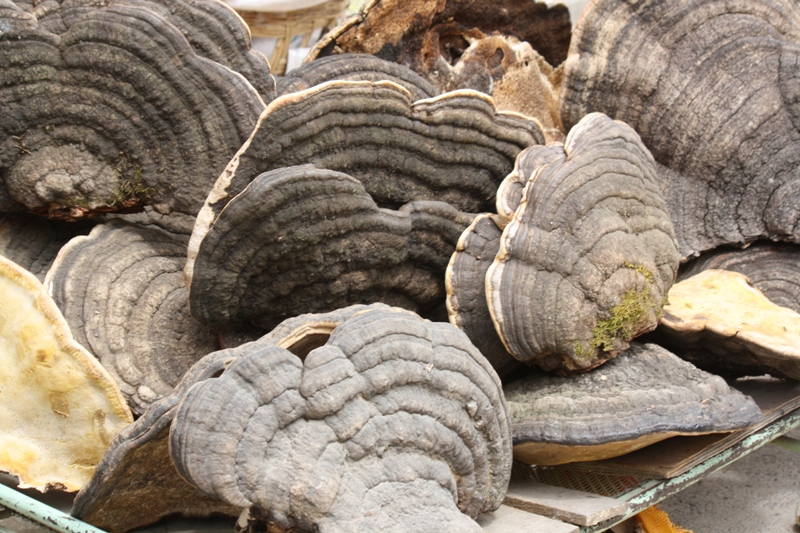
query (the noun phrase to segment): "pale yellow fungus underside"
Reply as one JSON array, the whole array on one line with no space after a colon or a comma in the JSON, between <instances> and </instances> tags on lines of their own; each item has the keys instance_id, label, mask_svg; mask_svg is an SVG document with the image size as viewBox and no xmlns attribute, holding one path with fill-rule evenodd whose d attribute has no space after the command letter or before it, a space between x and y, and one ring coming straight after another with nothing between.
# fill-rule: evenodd
<instances>
[{"instance_id":1,"label":"pale yellow fungus underside","mask_svg":"<svg viewBox=\"0 0 800 533\"><path fill-rule=\"evenodd\" d=\"M112 439L124 426L132 422L132 416L125 400L113 379L90 353L74 341L64 318L39 281L31 274L7 259L0 257L0 470L18 476L21 487L45 490L51 486L70 491L78 491L90 478Z\"/></svg>"}]
</instances>

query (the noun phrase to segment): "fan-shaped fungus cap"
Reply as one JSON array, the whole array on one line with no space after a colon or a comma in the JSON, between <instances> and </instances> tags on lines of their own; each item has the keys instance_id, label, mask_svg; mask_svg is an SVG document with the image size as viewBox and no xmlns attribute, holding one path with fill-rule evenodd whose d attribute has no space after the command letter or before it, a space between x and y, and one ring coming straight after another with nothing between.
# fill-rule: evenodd
<instances>
[{"instance_id":1,"label":"fan-shaped fungus cap","mask_svg":"<svg viewBox=\"0 0 800 533\"><path fill-rule=\"evenodd\" d=\"M512 426L515 459L531 464L550 465L615 457L675 435L692 435L730 431L747 427L756 423L763 417L761 411L751 398L728 386L724 379L701 370L657 345L633 343L629 349L601 367L582 375L565 377L535 375L518 380L506 386L505 390Z\"/></svg>"},{"instance_id":2,"label":"fan-shaped fungus cap","mask_svg":"<svg viewBox=\"0 0 800 533\"><path fill-rule=\"evenodd\" d=\"M71 515L112 533L120 533L151 524L170 515L205 517L217 514L238 516L241 510L213 496L202 493L181 478L171 460L168 448L169 428L175 413L175 408L188 389L196 383L219 377L228 365L249 350L249 345L213 352L204 357L189 369L171 394L155 402L131 425L123 429L113 441L89 482L76 495ZM353 306L321 315L303 315L286 320L272 331L258 340L259 346L272 344L286 348L301 357L327 341L333 329L354 314L365 310L368 306ZM371 308L386 308L378 304Z\"/></svg>"},{"instance_id":3,"label":"fan-shaped fungus cap","mask_svg":"<svg viewBox=\"0 0 800 533\"><path fill-rule=\"evenodd\" d=\"M182 376L199 358L218 349L215 331L197 321L189 314L187 289L183 280L182 269L185 262L186 239L154 228L145 228L118 220L112 220L107 223L96 226L88 236L75 238L62 248L45 282L79 342L93 353L116 380L135 412L142 413L147 405L171 392Z\"/></svg>"},{"instance_id":4,"label":"fan-shaped fungus cap","mask_svg":"<svg viewBox=\"0 0 800 533\"><path fill-rule=\"evenodd\" d=\"M728 248L721 248L704 255L689 263L683 265L678 275L678 281L683 281L704 270L714 269L734 271L742 274L773 303L800 312L800 249L795 243L780 243L761 241L753 244L744 249Z\"/></svg>"},{"instance_id":5,"label":"fan-shaped fungus cap","mask_svg":"<svg viewBox=\"0 0 800 533\"><path fill-rule=\"evenodd\" d=\"M31 274L7 259L0 257L0 365L4 369L0 376L0 470L19 476L21 487L32 487L42 491L51 486L75 492L87 482L115 434L132 421L131 414L114 380L91 355L73 340L65 321L39 281Z\"/></svg>"},{"instance_id":6,"label":"fan-shaped fungus cap","mask_svg":"<svg viewBox=\"0 0 800 533\"><path fill-rule=\"evenodd\" d=\"M404 65L384 60L370 54L340 54L317 59L292 70L283 77L277 79L277 90L279 95L302 91L323 83L336 80L365 81L375 82L385 80L398 84L408 90L413 101L433 97L441 93L428 80Z\"/></svg>"},{"instance_id":7,"label":"fan-shaped fungus cap","mask_svg":"<svg viewBox=\"0 0 800 533\"><path fill-rule=\"evenodd\" d=\"M430 530L481 531L469 518L500 505L510 477L510 447L504 401L497 376L464 334L447 323L429 323L407 311L378 309L359 312L334 329L326 344L311 351L303 360L281 348L254 343L216 380L203 382L191 388L178 407L171 429L170 449L179 473L202 490L240 507L256 507L279 527L337 531L343 528L363 531L412 530L423 520Z\"/></svg>"},{"instance_id":8,"label":"fan-shaped fungus cap","mask_svg":"<svg viewBox=\"0 0 800 533\"><path fill-rule=\"evenodd\" d=\"M229 202L201 243L195 260L187 266L192 314L203 322L215 325L252 321L270 328L285 318L306 312L330 311L344 305L379 301L415 310L423 310L444 302L444 269L460 234L473 218L441 202L413 202L397 212L379 208L356 179L346 174L305 165L278 169L260 175L240 194Z\"/></svg>"},{"instance_id":9,"label":"fan-shaped fungus cap","mask_svg":"<svg viewBox=\"0 0 800 533\"><path fill-rule=\"evenodd\" d=\"M688 257L723 244L749 242L761 236L797 241L800 236L800 181L797 170L800 160L795 148L800 142L800 102L798 60L800 37L797 24L800 8L792 0L703 0L691 2L601 0L589 3L574 31L562 89L562 117L567 128L589 112L598 111L632 125L663 169L659 172L662 188L671 212L682 256Z\"/></svg>"},{"instance_id":10,"label":"fan-shaped fungus cap","mask_svg":"<svg viewBox=\"0 0 800 533\"><path fill-rule=\"evenodd\" d=\"M308 55L311 59L339 53L365 53L408 66L413 70L430 78L436 78L436 70L449 70L449 66L456 63L471 40L495 33L512 36L527 42L552 65L557 66L566 58L570 40L571 26L568 9L562 3L551 7L546 3L521 0L504 0L500 2L488 3L477 0L444 0L430 1L372 0L364 5L359 13L323 37Z\"/></svg>"},{"instance_id":11,"label":"fan-shaped fungus cap","mask_svg":"<svg viewBox=\"0 0 800 533\"><path fill-rule=\"evenodd\" d=\"M31 14L8 2L0 5L0 16L4 29L0 44L0 69L4 74L0 97L0 172L0 211L24 210L56 218L76 218L97 212L138 209L148 203L164 214L174 211L196 215L219 173L249 135L264 105L256 91L240 74L196 54L182 33L165 19L151 10L125 4L88 9L80 7L66 8L60 15L65 27L58 34L48 30Z\"/></svg>"},{"instance_id":12,"label":"fan-shaped fungus cap","mask_svg":"<svg viewBox=\"0 0 800 533\"><path fill-rule=\"evenodd\" d=\"M699 273L674 285L669 293L669 304L664 307L664 314L658 331L675 351L701 368L731 376L771 374L776 377L800 378L800 314L770 301L739 272L709 269Z\"/></svg>"},{"instance_id":13,"label":"fan-shaped fungus cap","mask_svg":"<svg viewBox=\"0 0 800 533\"><path fill-rule=\"evenodd\" d=\"M496 328L510 353L524 362L534 363L544 369L568 372L586 371L615 356L631 339L656 327L665 295L675 278L679 257L670 218L656 180L654 161L631 127L600 114L590 114L569 132L561 160L535 169L526 184L521 203L503 232L500 250L486 277L488 303Z\"/></svg>"},{"instance_id":14,"label":"fan-shaped fungus cap","mask_svg":"<svg viewBox=\"0 0 800 533\"><path fill-rule=\"evenodd\" d=\"M445 280L447 295L446 301L449 321L467 334L470 339L492 365L502 379L509 377L525 365L509 354L496 332L486 299L485 281L486 273L493 262L499 249L502 232L496 221L497 215L483 214L475 218L470 226L462 233L447 268Z\"/></svg>"},{"instance_id":15,"label":"fan-shaped fungus cap","mask_svg":"<svg viewBox=\"0 0 800 533\"><path fill-rule=\"evenodd\" d=\"M418 200L444 200L463 212L478 212L490 206L499 183L511 171L515 157L523 148L543 142L544 137L537 123L520 115L497 113L490 97L471 91L459 91L411 104L408 91L390 82L366 82L332 81L301 92L284 95L272 102L265 111L252 135L217 181L200 213L189 248L190 264L205 233L227 203L261 173L293 165L312 164L316 167L345 172L358 179L379 206L396 209L408 202Z\"/></svg>"}]
</instances>

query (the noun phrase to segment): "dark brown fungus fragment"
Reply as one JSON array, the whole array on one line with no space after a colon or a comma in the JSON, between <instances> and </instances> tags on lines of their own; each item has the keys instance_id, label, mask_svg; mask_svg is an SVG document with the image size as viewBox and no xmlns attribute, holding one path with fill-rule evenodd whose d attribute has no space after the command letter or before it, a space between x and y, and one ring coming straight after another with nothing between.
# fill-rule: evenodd
<instances>
[{"instance_id":1,"label":"dark brown fungus fragment","mask_svg":"<svg viewBox=\"0 0 800 533\"><path fill-rule=\"evenodd\" d=\"M269 328L286 318L300 313L329 311L345 305L378 301L415 310L423 310L444 302L444 269L458 237L473 217L439 202L412 202L399 211L380 209L357 180L345 174L307 165L279 169L262 174L228 204L201 243L195 260L187 266L191 311L199 320L214 325L251 321Z\"/></svg>"},{"instance_id":2,"label":"dark brown fungus fragment","mask_svg":"<svg viewBox=\"0 0 800 533\"><path fill-rule=\"evenodd\" d=\"M375 82L385 80L393 82L407 89L413 101L433 97L440 93L429 81L404 65L381 59L372 55L364 54L342 54L317 59L292 70L285 77L278 78L277 83L278 96L307 89L325 82L336 80L367 81Z\"/></svg>"},{"instance_id":3,"label":"dark brown fungus fragment","mask_svg":"<svg viewBox=\"0 0 800 533\"><path fill-rule=\"evenodd\" d=\"M478 216L460 237L455 251L450 260L446 273L447 308L450 322L465 332L470 339L492 365L500 377L504 380L526 366L509 354L499 337L495 328L487 303L485 277L499 250L502 231L496 221L496 215L484 214Z\"/></svg>"},{"instance_id":4,"label":"dark brown fungus fragment","mask_svg":"<svg viewBox=\"0 0 800 533\"><path fill-rule=\"evenodd\" d=\"M552 465L614 457L675 435L692 435L730 431L756 424L763 416L753 399L729 387L724 379L701 370L657 345L634 343L615 359L590 372L576 376L559 377L546 375L531 376L511 383L504 388L511 420L515 459L531 464Z\"/></svg>"},{"instance_id":5,"label":"dark brown fungus fragment","mask_svg":"<svg viewBox=\"0 0 800 533\"><path fill-rule=\"evenodd\" d=\"M708 269L718 269L738 272L742 274L771 301L778 305L789 308L800 314L800 249L795 243L778 243L766 241L759 241L743 249L725 247L714 250L682 266L678 276L679 282Z\"/></svg>"},{"instance_id":6,"label":"dark brown fungus fragment","mask_svg":"<svg viewBox=\"0 0 800 533\"><path fill-rule=\"evenodd\" d=\"M793 241L800 239L800 182L798 178L800 131L800 94L798 90L800 45L799 4L790 0L705 0L690 2L601 0L590 3L575 29L569 58L565 63L562 112L565 127L574 124L588 112L600 111L629 124L638 132L660 166L659 179L672 216L682 256L687 258L724 244L739 244L765 237Z\"/></svg>"},{"instance_id":7,"label":"dark brown fungus fragment","mask_svg":"<svg viewBox=\"0 0 800 533\"><path fill-rule=\"evenodd\" d=\"M39 281L43 281L45 276L61 247L75 236L88 234L94 224L88 223L68 223L48 220L32 215L21 213L0 214L0 255L6 257L35 275Z\"/></svg>"},{"instance_id":8,"label":"dark brown fungus fragment","mask_svg":"<svg viewBox=\"0 0 800 533\"><path fill-rule=\"evenodd\" d=\"M238 73L196 54L182 33L154 11L124 4L95 8L67 7L60 15L65 26L56 34L40 24L34 15L9 2L0 3L0 19L5 30L0 38L0 69L3 73L0 102L0 211L25 210L53 218L75 219L103 212L140 210L148 204L161 213L179 212L195 216L220 172L250 134L264 105L256 90Z\"/></svg>"},{"instance_id":9,"label":"dark brown fungus fragment","mask_svg":"<svg viewBox=\"0 0 800 533\"><path fill-rule=\"evenodd\" d=\"M170 434L170 450L179 473L201 490L242 508L254 508L277 527L319 531L412 531L422 523L431 531L482 531L470 518L501 505L510 474L511 451L505 405L497 375L462 332L447 323L430 323L407 311L372 309L355 314L335 328L324 345L310 351L304 360L279 347L254 344L225 370L220 378L193 386L178 406Z\"/></svg>"},{"instance_id":10,"label":"dark brown fungus fragment","mask_svg":"<svg viewBox=\"0 0 800 533\"><path fill-rule=\"evenodd\" d=\"M92 352L116 379L134 411L140 414L151 403L169 393L185 372L201 357L218 349L215 331L196 321L188 312L188 293L181 272L185 261L186 240L154 228L144 228L117 220L93 228L89 236L73 239L60 252L46 279L46 284L74 333L76 340Z\"/></svg>"},{"instance_id":11,"label":"dark brown fungus fragment","mask_svg":"<svg viewBox=\"0 0 800 533\"><path fill-rule=\"evenodd\" d=\"M205 233L227 203L262 172L295 165L312 164L316 167L345 172L359 180L378 205L394 209L414 200L444 200L463 212L479 212L490 208L498 185L511 170L517 155L523 148L544 142L540 126L535 122L519 115L498 113L489 97L473 91L459 91L412 103L408 91L392 82L331 81L301 92L284 95L271 103L262 115L253 134L220 176L200 213L189 248L190 262Z\"/></svg>"},{"instance_id":12,"label":"dark brown fungus fragment","mask_svg":"<svg viewBox=\"0 0 800 533\"><path fill-rule=\"evenodd\" d=\"M442 0L432 1L371 0L364 5L358 14L324 36L310 53L311 58L340 53L365 53L408 66L413 70L429 77L435 77L437 72L455 64L473 39L496 33L515 37L526 42L552 65L556 66L566 59L570 40L571 26L568 9L561 4L550 7L544 2L532 2L528 0L506 0L490 3L473 0Z\"/></svg>"},{"instance_id":13,"label":"dark brown fungus fragment","mask_svg":"<svg viewBox=\"0 0 800 533\"><path fill-rule=\"evenodd\" d=\"M204 494L181 478L171 460L168 447L169 428L174 416L176 405L193 384L219 377L228 365L242 354L253 350L247 345L212 353L202 358L188 370L172 393L150 405L141 417L119 434L112 442L90 481L77 493L71 513L75 517L112 533L120 533L152 524L168 516L204 517L221 514L234 517L239 515L241 510L212 496ZM351 316L368 308L367 306L353 306L333 312L317 315L302 315L285 321L258 341L259 346L274 345L283 347L301 357L327 341L334 328ZM377 304L371 308L386 308Z\"/></svg>"},{"instance_id":14,"label":"dark brown fungus fragment","mask_svg":"<svg viewBox=\"0 0 800 533\"><path fill-rule=\"evenodd\" d=\"M588 370L615 356L631 339L656 327L667 291L675 279L679 257L670 218L656 180L655 162L631 127L600 114L590 114L568 133L561 161L536 168L528 178L519 207L504 230L500 250L486 277L488 305L497 329L510 353L524 362L560 372L578 372Z\"/></svg>"}]
</instances>

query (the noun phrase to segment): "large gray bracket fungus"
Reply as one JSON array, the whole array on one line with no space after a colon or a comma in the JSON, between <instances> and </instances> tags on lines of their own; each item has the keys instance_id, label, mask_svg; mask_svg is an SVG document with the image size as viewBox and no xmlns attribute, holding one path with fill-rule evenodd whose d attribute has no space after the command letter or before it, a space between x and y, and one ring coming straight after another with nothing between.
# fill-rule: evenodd
<instances>
[{"instance_id":1,"label":"large gray bracket fungus","mask_svg":"<svg viewBox=\"0 0 800 533\"><path fill-rule=\"evenodd\" d=\"M701 370L657 345L633 343L630 348L608 363L590 372L576 376L559 377L539 374L520 379L506 386L505 390L512 426L515 459L531 464L550 465L615 457L675 435L693 435L730 431L744 428L759 422L763 414L751 398L728 386L724 379Z\"/></svg>"},{"instance_id":2,"label":"large gray bracket fungus","mask_svg":"<svg viewBox=\"0 0 800 533\"><path fill-rule=\"evenodd\" d=\"M207 517L217 513L237 517L242 510L215 497L200 492L180 477L170 457L168 446L169 429L178 404L190 387L197 383L219 377L229 364L254 348L250 343L212 353L202 358L187 371L172 393L151 404L135 422L122 430L109 446L91 479L77 494L71 512L73 516L112 533L120 533L152 524L167 516ZM283 347L300 357L326 342L334 328L355 314L370 309L389 309L379 303L370 307L358 305L319 315L303 315L286 320L273 330L256 340L259 346L272 345Z\"/></svg>"},{"instance_id":3,"label":"large gray bracket fungus","mask_svg":"<svg viewBox=\"0 0 800 533\"><path fill-rule=\"evenodd\" d=\"M358 180L344 173L304 165L277 169L260 175L240 194L229 202L201 243L196 257L187 264L191 312L198 320L212 325L251 322L270 328L285 318L302 313L330 311L344 305L379 301L417 311L429 310L444 303L444 271L458 238L475 216L462 213L443 202L421 201L408 203L397 211L379 208Z\"/></svg>"},{"instance_id":4,"label":"large gray bracket fungus","mask_svg":"<svg viewBox=\"0 0 800 533\"><path fill-rule=\"evenodd\" d=\"M636 133L629 126L597 113L588 115L569 132L558 162L521 170L527 178L518 209L503 231L499 253L486 275L487 302L497 330L510 353L524 362L560 372L586 371L615 356L633 338L656 327L667 292L675 279L679 258L671 221L657 182L654 161Z\"/></svg>"},{"instance_id":5,"label":"large gray bracket fungus","mask_svg":"<svg viewBox=\"0 0 800 533\"><path fill-rule=\"evenodd\" d=\"M526 147L544 142L541 126L522 115L496 112L492 99L474 91L458 91L413 103L407 90L392 82L331 81L309 89L277 98L267 107L251 137L231 161L216 183L199 215L189 248L190 262L206 232L228 202L263 172L295 165L312 164L319 168L346 172L360 181L379 206L395 209L414 200L444 200L463 212L480 212L490 208L498 185L511 170L517 154Z\"/></svg>"},{"instance_id":6,"label":"large gray bracket fungus","mask_svg":"<svg viewBox=\"0 0 800 533\"><path fill-rule=\"evenodd\" d=\"M213 0L173 0L169 2L145 0L106 0L99 2L92 0L13 0L18 6L34 15L43 26L54 33L63 33L69 25L70 9L90 10L113 5L128 6L146 10L156 13L178 29L187 39L196 53L243 75L258 91L264 101L268 102L275 98L276 84L270 73L268 60L262 53L252 49L249 29L240 16L224 2Z\"/></svg>"},{"instance_id":7,"label":"large gray bracket fungus","mask_svg":"<svg viewBox=\"0 0 800 533\"><path fill-rule=\"evenodd\" d=\"M185 262L186 238L176 236L155 228L145 228L118 220L112 220L108 223L96 226L88 236L74 238L62 248L46 278L46 285L71 327L77 341L93 353L116 379L134 411L139 414L152 402L170 392L186 371L201 357L218 349L215 331L195 320L189 313L187 288L184 283L182 271Z\"/></svg>"},{"instance_id":8,"label":"large gray bracket fungus","mask_svg":"<svg viewBox=\"0 0 800 533\"><path fill-rule=\"evenodd\" d=\"M793 0L703 0L691 2L602 0L589 3L574 31L569 57L565 64L562 111L565 127L575 123L588 112L599 111L630 124L640 135L658 163L661 186L670 209L682 256L689 257L723 244L748 242L763 237L796 241L800 238L799 181L800 103L798 60L800 53L800 8Z\"/></svg>"},{"instance_id":9,"label":"large gray bracket fungus","mask_svg":"<svg viewBox=\"0 0 800 533\"><path fill-rule=\"evenodd\" d=\"M201 489L241 508L256 508L278 527L320 531L482 531L470 518L500 506L510 477L511 453L505 404L496 373L461 331L446 323L430 323L407 311L374 309L358 313L335 328L325 344L310 351L304 360L279 347L251 344L251 349L233 362L219 378L194 385L179 404L171 429L170 450L180 475Z\"/></svg>"},{"instance_id":10,"label":"large gray bracket fungus","mask_svg":"<svg viewBox=\"0 0 800 533\"><path fill-rule=\"evenodd\" d=\"M742 274L772 302L800 313L800 247L793 243L778 243L766 241L759 241L743 249L724 247L703 255L693 261L682 266L677 279L682 281L705 270L718 269L738 272Z\"/></svg>"},{"instance_id":11,"label":"large gray bracket fungus","mask_svg":"<svg viewBox=\"0 0 800 533\"><path fill-rule=\"evenodd\" d=\"M92 9L77 7L62 10L59 32L49 31L35 16L7 0L0 1L0 17L4 30L0 38L0 69L3 73L0 102L0 211L28 211L50 217L74 219L104 211L135 210L148 203L161 213L177 212L196 215L219 173L248 137L265 105L256 91L240 74L196 54L182 32L154 11L130 5L114 5Z\"/></svg>"},{"instance_id":12,"label":"large gray bracket fungus","mask_svg":"<svg viewBox=\"0 0 800 533\"><path fill-rule=\"evenodd\" d=\"M369 81L375 82L385 80L395 83L407 89L414 101L437 96L440 93L429 81L406 66L379 58L368 54L340 54L317 59L292 70L285 76L277 79L277 91L279 95L301 91L326 82L336 80Z\"/></svg>"}]
</instances>

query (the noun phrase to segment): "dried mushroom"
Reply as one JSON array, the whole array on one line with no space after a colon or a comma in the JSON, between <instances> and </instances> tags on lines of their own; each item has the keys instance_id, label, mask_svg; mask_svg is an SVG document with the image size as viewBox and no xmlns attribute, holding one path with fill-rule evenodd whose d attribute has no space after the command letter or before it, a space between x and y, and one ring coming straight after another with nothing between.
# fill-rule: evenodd
<instances>
[{"instance_id":1,"label":"dried mushroom","mask_svg":"<svg viewBox=\"0 0 800 533\"><path fill-rule=\"evenodd\" d=\"M503 226L512 219L522 200L523 192L528 180L539 167L562 161L564 157L564 150L563 143L556 142L541 146L533 146L521 152L517 157L513 171L503 181L497 190L496 209Z\"/></svg>"},{"instance_id":2,"label":"dried mushroom","mask_svg":"<svg viewBox=\"0 0 800 533\"><path fill-rule=\"evenodd\" d=\"M408 91L390 82L367 82L333 81L296 93L287 94L273 101L261 117L253 135L233 159L216 183L199 215L189 247L188 257L190 266L200 243L226 204L261 173L294 165L312 164L318 168L345 172L359 180L379 206L394 209L414 200L436 200L450 203L462 212L478 212L490 209L498 185L511 170L517 154L526 147L542 143L544 139L539 124L519 115L498 113L489 97L470 91L459 91L412 103Z\"/></svg>"},{"instance_id":3,"label":"dried mushroom","mask_svg":"<svg viewBox=\"0 0 800 533\"><path fill-rule=\"evenodd\" d=\"M487 301L496 328L509 352L520 360L550 371L581 372L592 368L615 356L631 339L656 327L667 291L675 279L679 257L670 218L656 180L656 169L649 153L631 127L600 114L590 114L569 132L559 161L531 169L519 207L503 232L500 249L486 276Z\"/></svg>"},{"instance_id":4,"label":"dried mushroom","mask_svg":"<svg viewBox=\"0 0 800 533\"><path fill-rule=\"evenodd\" d=\"M385 80L393 82L408 90L413 101L434 97L440 93L429 81L404 65L384 60L368 54L341 54L322 58L312 61L290 71L286 76L277 79L277 87L278 95L301 91L329 81L338 80L365 81L371 81L375 82Z\"/></svg>"},{"instance_id":5,"label":"dried mushroom","mask_svg":"<svg viewBox=\"0 0 800 533\"><path fill-rule=\"evenodd\" d=\"M710 269L699 273L674 285L669 293L669 304L665 307L658 333L664 337L667 345L682 357L707 370L728 376L759 375L767 373L777 377L800 379L800 314L788 308L779 306L772 302L743 275L737 272Z\"/></svg>"},{"instance_id":6,"label":"dried mushroom","mask_svg":"<svg viewBox=\"0 0 800 533\"><path fill-rule=\"evenodd\" d=\"M264 105L257 92L240 74L196 54L182 33L155 11L128 5L114 5L92 9L79 7L65 8L60 17L64 25L52 31L38 21L35 12L26 12L10 2L0 3L0 24L4 29L0 42L0 69L3 73L0 106L0 211L26 211L53 218L75 219L106 211L140 210L145 203L162 213L196 214L220 172L250 134Z\"/></svg>"},{"instance_id":7,"label":"dried mushroom","mask_svg":"<svg viewBox=\"0 0 800 533\"><path fill-rule=\"evenodd\" d=\"M220 514L237 517L241 510L215 497L200 492L180 477L171 460L168 447L169 429L178 403L192 385L205 380L217 378L229 364L250 348L243 346L214 352L201 359L188 371L170 395L151 404L141 417L120 432L112 442L90 481L77 493L71 512L73 516L112 533L120 533L152 524L167 516L206 517ZM287 320L259 340L259 344L274 344L288 349L300 357L304 356L312 349L325 343L333 329L355 313L365 310L367 306L353 306L322 315L304 315Z\"/></svg>"},{"instance_id":8,"label":"dried mushroom","mask_svg":"<svg viewBox=\"0 0 800 533\"><path fill-rule=\"evenodd\" d=\"M475 218L471 225L461 235L447 268L445 281L447 293L446 303L450 322L465 332L473 343L487 359L503 380L526 366L510 355L496 332L486 300L485 277L499 250L502 231L496 221L496 215L482 214Z\"/></svg>"},{"instance_id":9,"label":"dried mushroom","mask_svg":"<svg viewBox=\"0 0 800 533\"><path fill-rule=\"evenodd\" d=\"M190 315L188 304L189 294L184 282L182 271L185 261L186 239L155 228L146 228L118 220L96 226L88 236L75 238L63 247L46 278L45 283L71 327L76 340L95 355L118 383L134 411L140 414L152 402L170 393L185 372L201 357L218 349L215 331L197 321Z\"/></svg>"},{"instance_id":10,"label":"dried mushroom","mask_svg":"<svg viewBox=\"0 0 800 533\"><path fill-rule=\"evenodd\" d=\"M364 5L359 13L323 37L308 56L314 58L340 53L365 53L408 66L413 70L432 79L437 86L437 75L446 76L469 46L470 42L495 33L511 36L526 42L551 65L557 66L566 58L570 40L571 26L568 9L562 3L551 7L544 2L532 2L528 0L507 0L491 3L474 0L403 1L399 0L371 0Z\"/></svg>"},{"instance_id":11,"label":"dried mushroom","mask_svg":"<svg viewBox=\"0 0 800 533\"><path fill-rule=\"evenodd\" d=\"M214 325L249 322L270 328L285 318L302 313L330 311L344 305L379 301L413 310L431 309L444 303L444 270L460 234L473 218L441 202L413 202L396 211L379 208L358 180L346 174L304 165L282 168L261 174L240 194L229 202L201 243L195 259L187 265L191 311L200 321Z\"/></svg>"},{"instance_id":12,"label":"dried mushroom","mask_svg":"<svg viewBox=\"0 0 800 533\"><path fill-rule=\"evenodd\" d=\"M800 312L800 250L795 243L779 243L759 241L744 249L722 248L706 254L689 263L683 265L678 275L679 282L705 270L712 269L730 270L741 273L773 303Z\"/></svg>"},{"instance_id":13,"label":"dried mushroom","mask_svg":"<svg viewBox=\"0 0 800 533\"><path fill-rule=\"evenodd\" d=\"M518 380L504 388L511 420L515 459L531 464L553 465L615 457L675 435L693 435L730 431L744 428L759 422L763 414L751 398L728 386L724 379L701 370L657 345L633 343L630 348L611 361L589 373L564 377L537 375Z\"/></svg>"},{"instance_id":14,"label":"dried mushroom","mask_svg":"<svg viewBox=\"0 0 800 533\"><path fill-rule=\"evenodd\" d=\"M303 359L278 346L253 343L217 378L193 386L178 406L170 436L170 450L180 474L203 491L266 518L274 527L322 531L408 531L417 529L422 521L430 531L482 531L470 518L500 506L510 477L511 450L503 396L496 374L467 338L450 324L426 322L408 311L372 309L357 313L334 329L325 344L310 351Z\"/></svg>"},{"instance_id":15,"label":"dried mushroom","mask_svg":"<svg viewBox=\"0 0 800 533\"><path fill-rule=\"evenodd\" d=\"M88 234L92 227L92 223L66 223L58 221L53 221L22 213L0 214L0 254L35 275L39 281L43 281L45 276L61 247L75 236Z\"/></svg>"},{"instance_id":16,"label":"dried mushroom","mask_svg":"<svg viewBox=\"0 0 800 533\"><path fill-rule=\"evenodd\" d=\"M39 281L31 274L7 259L0 257L0 367L4 368L0 376L0 470L19 477L21 487L30 487L43 491L50 487L56 487L69 491L76 491L88 481L112 439L121 429L132 421L131 413L113 379L90 354L73 340L65 321Z\"/></svg>"},{"instance_id":17,"label":"dried mushroom","mask_svg":"<svg viewBox=\"0 0 800 533\"><path fill-rule=\"evenodd\" d=\"M689 257L724 244L749 242L761 237L797 241L800 236L798 201L800 192L797 170L800 158L795 148L800 142L800 115L797 66L800 38L797 22L800 7L792 0L702 0L690 2L601 0L589 3L576 27L564 71L562 117L567 128L589 112L599 111L633 126L660 165L660 182L672 216L682 256Z\"/></svg>"}]
</instances>

